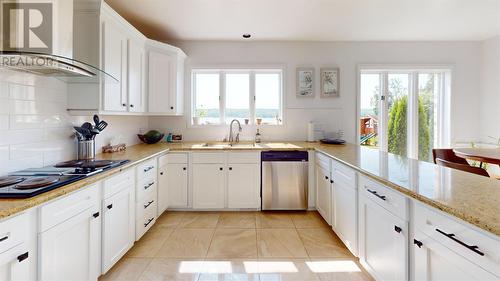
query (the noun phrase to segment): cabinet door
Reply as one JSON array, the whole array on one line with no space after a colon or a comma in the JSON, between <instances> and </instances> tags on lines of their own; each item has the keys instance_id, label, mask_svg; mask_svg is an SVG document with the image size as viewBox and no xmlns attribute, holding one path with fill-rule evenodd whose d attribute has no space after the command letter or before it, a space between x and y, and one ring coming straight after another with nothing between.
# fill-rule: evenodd
<instances>
[{"instance_id":1,"label":"cabinet door","mask_svg":"<svg viewBox=\"0 0 500 281\"><path fill-rule=\"evenodd\" d=\"M167 177L164 177L166 184L159 189L163 189L161 197L167 200L159 204L166 205L169 207L184 208L188 207L188 175L187 164L167 164L165 173ZM159 185L162 185L161 181Z\"/></svg>"},{"instance_id":2,"label":"cabinet door","mask_svg":"<svg viewBox=\"0 0 500 281\"><path fill-rule=\"evenodd\" d=\"M498 278L461 256L457 254L433 239L422 233L417 232L413 241L414 248L413 271L415 281L467 280L469 281L498 280Z\"/></svg>"},{"instance_id":3,"label":"cabinet door","mask_svg":"<svg viewBox=\"0 0 500 281\"><path fill-rule=\"evenodd\" d=\"M158 216L160 216L168 207L169 202L168 201L168 190L167 173L167 169L166 165L161 167L158 170L158 183L157 187L158 197Z\"/></svg>"},{"instance_id":4,"label":"cabinet door","mask_svg":"<svg viewBox=\"0 0 500 281\"><path fill-rule=\"evenodd\" d=\"M316 205L317 209L322 216L328 224L331 224L331 187L329 175L329 172L324 169L320 166L316 164Z\"/></svg>"},{"instance_id":5,"label":"cabinet door","mask_svg":"<svg viewBox=\"0 0 500 281\"><path fill-rule=\"evenodd\" d=\"M360 196L360 261L375 278L376 280L385 281L397 281L408 280L407 253L407 223L364 196Z\"/></svg>"},{"instance_id":6,"label":"cabinet door","mask_svg":"<svg viewBox=\"0 0 500 281\"><path fill-rule=\"evenodd\" d=\"M103 273L106 273L132 246L135 240L135 216L134 191L133 186L130 186L107 199L103 201L103 240Z\"/></svg>"},{"instance_id":7,"label":"cabinet door","mask_svg":"<svg viewBox=\"0 0 500 281\"><path fill-rule=\"evenodd\" d=\"M224 188L224 169L222 164L193 164L193 208L198 209L224 208L225 203Z\"/></svg>"},{"instance_id":8,"label":"cabinet door","mask_svg":"<svg viewBox=\"0 0 500 281\"><path fill-rule=\"evenodd\" d=\"M128 42L128 108L130 112L145 112L145 50L144 45L129 39Z\"/></svg>"},{"instance_id":9,"label":"cabinet door","mask_svg":"<svg viewBox=\"0 0 500 281\"><path fill-rule=\"evenodd\" d=\"M339 177L336 177L332 186L332 216L332 226L338 236L352 253L357 257L357 210L356 189L352 187L352 183L348 183Z\"/></svg>"},{"instance_id":10,"label":"cabinet door","mask_svg":"<svg viewBox=\"0 0 500 281\"><path fill-rule=\"evenodd\" d=\"M39 280L51 280L55 281L59 280L63 281L68 280L96 280L100 274L100 227L101 221L98 207L93 207L76 215L44 232L39 234L39 270Z\"/></svg>"},{"instance_id":11,"label":"cabinet door","mask_svg":"<svg viewBox=\"0 0 500 281\"><path fill-rule=\"evenodd\" d=\"M102 63L103 70L118 80L118 83L103 83L103 110L108 111L127 111L127 39L123 30L116 24L109 20L105 20L102 25Z\"/></svg>"},{"instance_id":12,"label":"cabinet door","mask_svg":"<svg viewBox=\"0 0 500 281\"><path fill-rule=\"evenodd\" d=\"M5 281L22 281L33 280L37 277L33 276L30 277L30 265L32 262L33 257L33 253L28 251L25 243L22 243L0 254L0 280Z\"/></svg>"},{"instance_id":13,"label":"cabinet door","mask_svg":"<svg viewBox=\"0 0 500 281\"><path fill-rule=\"evenodd\" d=\"M148 91L149 103L148 112L153 113L174 114L177 109L175 107L176 102L175 99L175 66L175 57L161 52L149 51L148 62Z\"/></svg>"},{"instance_id":14,"label":"cabinet door","mask_svg":"<svg viewBox=\"0 0 500 281\"><path fill-rule=\"evenodd\" d=\"M227 190L228 208L258 208L260 204L260 164L228 164Z\"/></svg>"}]
</instances>

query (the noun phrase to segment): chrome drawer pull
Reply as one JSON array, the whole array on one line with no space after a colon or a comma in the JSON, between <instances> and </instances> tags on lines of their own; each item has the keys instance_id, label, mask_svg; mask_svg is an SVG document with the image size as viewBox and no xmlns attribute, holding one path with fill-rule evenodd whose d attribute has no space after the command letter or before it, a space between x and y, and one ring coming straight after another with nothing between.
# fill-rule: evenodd
<instances>
[{"instance_id":1,"label":"chrome drawer pull","mask_svg":"<svg viewBox=\"0 0 500 281\"><path fill-rule=\"evenodd\" d=\"M481 256L484 256L484 253L481 251L477 249L480 247L476 246L471 246L463 242L456 238L455 239L455 234L451 233L449 234L444 232L437 228L435 230L439 233L449 238L455 242L467 248L472 251Z\"/></svg>"},{"instance_id":2,"label":"chrome drawer pull","mask_svg":"<svg viewBox=\"0 0 500 281\"><path fill-rule=\"evenodd\" d=\"M154 219L155 218L150 218L147 223L144 224L144 227L147 227Z\"/></svg>"},{"instance_id":3,"label":"chrome drawer pull","mask_svg":"<svg viewBox=\"0 0 500 281\"><path fill-rule=\"evenodd\" d=\"M386 201L386 196L382 195L380 195L376 192L378 191L369 190L371 189L366 189L367 191L381 199L385 201Z\"/></svg>"},{"instance_id":4,"label":"chrome drawer pull","mask_svg":"<svg viewBox=\"0 0 500 281\"><path fill-rule=\"evenodd\" d=\"M151 205L153 202L154 204L154 200L149 201L147 204L144 204L144 209L145 209Z\"/></svg>"},{"instance_id":5,"label":"chrome drawer pull","mask_svg":"<svg viewBox=\"0 0 500 281\"><path fill-rule=\"evenodd\" d=\"M154 182L153 182L149 183L149 184L144 186L145 191L146 190L153 185L154 185Z\"/></svg>"}]
</instances>

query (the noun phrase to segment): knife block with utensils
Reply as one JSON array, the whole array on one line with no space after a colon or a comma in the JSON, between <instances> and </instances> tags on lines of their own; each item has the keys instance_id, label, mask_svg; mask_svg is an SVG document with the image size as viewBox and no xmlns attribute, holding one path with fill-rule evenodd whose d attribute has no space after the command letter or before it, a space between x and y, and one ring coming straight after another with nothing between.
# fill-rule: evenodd
<instances>
[{"instance_id":1,"label":"knife block with utensils","mask_svg":"<svg viewBox=\"0 0 500 281\"><path fill-rule=\"evenodd\" d=\"M78 140L77 143L77 149L78 153L77 156L77 160L91 160L95 159L96 152L95 151L95 140L93 139L91 140Z\"/></svg>"}]
</instances>

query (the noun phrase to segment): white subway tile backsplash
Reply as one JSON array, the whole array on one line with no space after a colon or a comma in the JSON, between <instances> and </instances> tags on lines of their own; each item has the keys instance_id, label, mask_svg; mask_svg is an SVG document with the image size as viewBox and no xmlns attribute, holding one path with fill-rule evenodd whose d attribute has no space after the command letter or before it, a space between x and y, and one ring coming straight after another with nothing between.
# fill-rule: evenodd
<instances>
[{"instance_id":1,"label":"white subway tile backsplash","mask_svg":"<svg viewBox=\"0 0 500 281\"><path fill-rule=\"evenodd\" d=\"M76 158L76 144L73 134L73 125L79 126L86 121L93 123L92 116L78 117L70 116L67 111L67 85L61 81L56 79L0 69L0 176L16 171L33 167L41 167ZM97 151L113 137L117 135L123 135L122 139L128 146L139 142L136 136L140 128L148 128L148 118L137 116L101 116L101 119L107 120L110 126L96 138L96 147Z\"/></svg>"}]
</instances>

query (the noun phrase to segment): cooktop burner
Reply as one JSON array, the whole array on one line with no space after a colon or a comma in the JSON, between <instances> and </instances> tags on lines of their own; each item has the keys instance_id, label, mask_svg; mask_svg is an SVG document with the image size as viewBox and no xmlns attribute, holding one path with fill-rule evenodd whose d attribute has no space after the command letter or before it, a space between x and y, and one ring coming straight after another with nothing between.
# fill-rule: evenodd
<instances>
[{"instance_id":1,"label":"cooktop burner","mask_svg":"<svg viewBox=\"0 0 500 281\"><path fill-rule=\"evenodd\" d=\"M25 178L18 176L2 176L4 177L0 177L0 187L10 186L11 185L19 183L25 180Z\"/></svg>"},{"instance_id":2,"label":"cooktop burner","mask_svg":"<svg viewBox=\"0 0 500 281\"><path fill-rule=\"evenodd\" d=\"M29 178L17 184L16 184L14 188L23 190L28 189L33 189L45 187L53 184L59 182L60 178L56 176L50 176L44 177L46 176L42 176L40 177L35 177Z\"/></svg>"}]
</instances>

